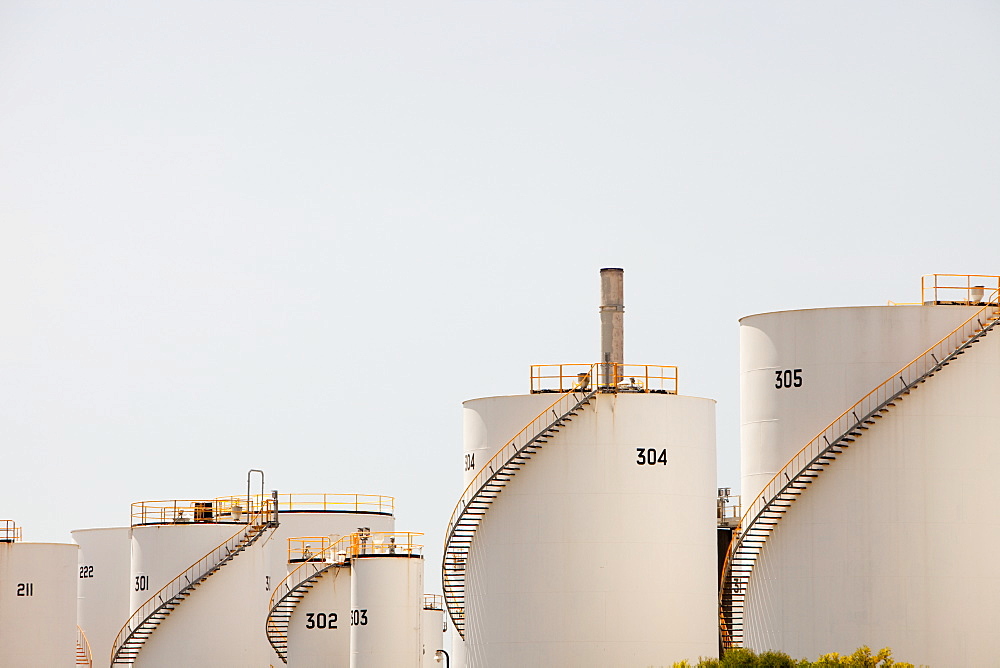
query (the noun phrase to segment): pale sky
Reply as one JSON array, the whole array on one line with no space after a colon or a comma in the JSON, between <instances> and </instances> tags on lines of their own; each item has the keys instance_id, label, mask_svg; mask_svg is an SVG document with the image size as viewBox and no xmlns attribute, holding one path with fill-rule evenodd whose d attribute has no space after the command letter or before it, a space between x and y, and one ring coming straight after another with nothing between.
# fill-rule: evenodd
<instances>
[{"instance_id":1,"label":"pale sky","mask_svg":"<svg viewBox=\"0 0 1000 668\"><path fill-rule=\"evenodd\" d=\"M917 300L923 272L1000 274L1000 4L993 0L933 2L436 2L0 1L0 8L0 430L2 449L0 516L22 524L26 541L69 541L71 529L127 524L132 501L238 495L249 468L265 469L267 488L287 492L363 492L396 496L398 529L427 532L428 591L435 589L445 522L462 489L461 401L474 397L527 392L530 364L597 360L599 268L625 267L627 362L678 365L681 393L717 399L719 485L739 485L738 317L762 311Z\"/></svg>"}]
</instances>

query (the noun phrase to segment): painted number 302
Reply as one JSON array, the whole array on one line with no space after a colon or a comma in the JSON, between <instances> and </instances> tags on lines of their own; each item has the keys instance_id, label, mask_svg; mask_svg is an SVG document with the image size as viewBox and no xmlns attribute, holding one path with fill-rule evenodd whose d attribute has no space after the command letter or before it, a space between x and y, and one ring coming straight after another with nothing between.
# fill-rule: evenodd
<instances>
[{"instance_id":1,"label":"painted number 302","mask_svg":"<svg viewBox=\"0 0 1000 668\"><path fill-rule=\"evenodd\" d=\"M666 449L644 448L636 448L637 456L636 465L652 465L661 464L666 465L668 462Z\"/></svg>"}]
</instances>

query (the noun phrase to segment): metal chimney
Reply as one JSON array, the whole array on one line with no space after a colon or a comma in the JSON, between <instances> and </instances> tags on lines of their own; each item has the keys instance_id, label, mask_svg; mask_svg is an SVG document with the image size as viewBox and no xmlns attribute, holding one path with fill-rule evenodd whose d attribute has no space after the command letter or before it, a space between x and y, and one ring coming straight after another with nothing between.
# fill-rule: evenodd
<instances>
[{"instance_id":1,"label":"metal chimney","mask_svg":"<svg viewBox=\"0 0 1000 668\"><path fill-rule=\"evenodd\" d=\"M601 280L601 302L600 306L601 328L601 384L614 386L620 381L621 371L614 365L622 365L624 360L623 347L623 322L624 316L623 283L623 268L602 268L600 272Z\"/></svg>"}]
</instances>

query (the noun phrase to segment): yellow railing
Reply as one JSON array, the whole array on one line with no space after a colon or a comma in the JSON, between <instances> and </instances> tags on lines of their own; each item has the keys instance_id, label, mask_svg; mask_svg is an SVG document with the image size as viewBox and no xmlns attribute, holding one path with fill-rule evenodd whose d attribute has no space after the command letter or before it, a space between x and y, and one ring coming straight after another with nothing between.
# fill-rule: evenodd
<instances>
[{"instance_id":1,"label":"yellow railing","mask_svg":"<svg viewBox=\"0 0 1000 668\"><path fill-rule=\"evenodd\" d=\"M79 625L77 627L77 649L78 647L76 662L76 666L84 666L93 667L93 658L91 648L85 633Z\"/></svg>"},{"instance_id":2,"label":"yellow railing","mask_svg":"<svg viewBox=\"0 0 1000 668\"><path fill-rule=\"evenodd\" d=\"M20 541L22 538L22 529L15 524L14 520L0 520L0 542L8 543Z\"/></svg>"},{"instance_id":3,"label":"yellow railing","mask_svg":"<svg viewBox=\"0 0 1000 668\"><path fill-rule=\"evenodd\" d=\"M428 610L444 610L444 598L442 595L432 594L423 594L423 609Z\"/></svg>"},{"instance_id":4,"label":"yellow railing","mask_svg":"<svg viewBox=\"0 0 1000 668\"><path fill-rule=\"evenodd\" d=\"M245 523L249 515L259 513L263 503L271 503L272 497L257 495L229 496L210 499L198 499L143 501L133 503L131 514L133 526L152 524L207 523ZM394 498L383 495L307 493L303 494L281 494L278 498L278 512L337 512L394 514Z\"/></svg>"},{"instance_id":5,"label":"yellow railing","mask_svg":"<svg viewBox=\"0 0 1000 668\"><path fill-rule=\"evenodd\" d=\"M982 320L988 310L999 308L1000 288L984 295L985 305L951 332L863 397L839 416L791 458L787 464L773 476L749 505L735 529L725 559L720 590L720 614L722 618L724 645L728 634L721 595L726 591L726 579L736 579L730 577L734 546L742 547L742 535L757 521L773 502L798 480L798 475L814 464L825 451L847 434L860 426L863 421L880 410L896 396L909 390L985 326ZM741 582L733 582L733 587L746 591L748 576L743 576Z\"/></svg>"},{"instance_id":6,"label":"yellow railing","mask_svg":"<svg viewBox=\"0 0 1000 668\"><path fill-rule=\"evenodd\" d=\"M621 392L646 392L678 394L678 371L676 366L636 364L581 364L560 364L532 365L530 371L530 385L532 393L562 393L574 390L586 390L597 385L604 391Z\"/></svg>"},{"instance_id":7,"label":"yellow railing","mask_svg":"<svg viewBox=\"0 0 1000 668\"><path fill-rule=\"evenodd\" d=\"M322 555L334 554L327 552L331 545L337 542L332 537L326 536L313 536L311 537L295 537L287 539L288 549L288 563L295 563L313 560L321 561L325 559Z\"/></svg>"},{"instance_id":8,"label":"yellow railing","mask_svg":"<svg viewBox=\"0 0 1000 668\"><path fill-rule=\"evenodd\" d=\"M741 499L740 495L727 495L729 496L717 498L717 522L721 525L727 526L737 524L742 515Z\"/></svg>"},{"instance_id":9,"label":"yellow railing","mask_svg":"<svg viewBox=\"0 0 1000 668\"><path fill-rule=\"evenodd\" d=\"M986 275L928 274L921 277L921 303L926 305L937 304L985 306L995 302L995 295L1000 288L1000 276ZM992 294L993 301L984 301L985 296Z\"/></svg>"}]
</instances>

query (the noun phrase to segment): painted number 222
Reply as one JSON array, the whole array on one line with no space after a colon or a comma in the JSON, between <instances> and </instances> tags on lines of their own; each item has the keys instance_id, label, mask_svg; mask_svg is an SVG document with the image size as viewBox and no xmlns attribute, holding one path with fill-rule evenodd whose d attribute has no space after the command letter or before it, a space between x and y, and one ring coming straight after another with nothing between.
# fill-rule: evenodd
<instances>
[{"instance_id":1,"label":"painted number 222","mask_svg":"<svg viewBox=\"0 0 1000 668\"><path fill-rule=\"evenodd\" d=\"M801 387L803 383L802 374L802 369L787 369L783 370L775 370L775 389L792 388L796 388Z\"/></svg>"}]
</instances>

